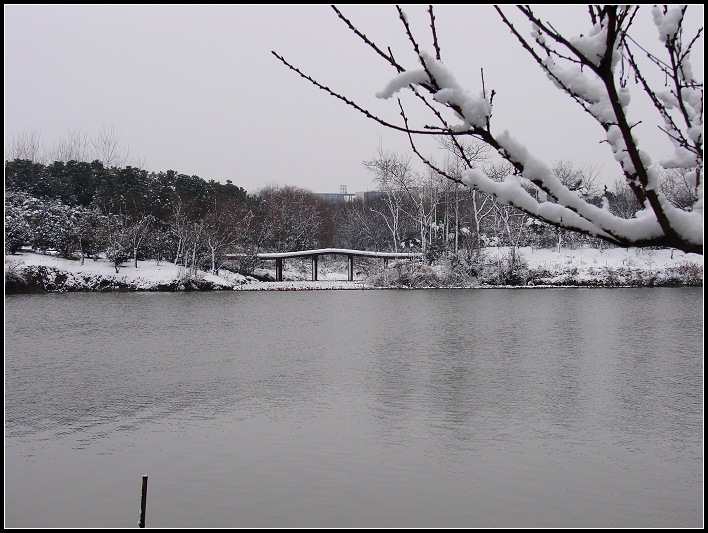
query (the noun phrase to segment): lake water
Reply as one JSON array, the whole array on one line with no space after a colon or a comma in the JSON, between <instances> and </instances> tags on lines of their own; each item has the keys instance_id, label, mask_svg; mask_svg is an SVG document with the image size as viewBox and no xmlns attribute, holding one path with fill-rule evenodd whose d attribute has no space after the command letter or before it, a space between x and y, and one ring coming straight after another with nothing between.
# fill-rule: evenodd
<instances>
[{"instance_id":1,"label":"lake water","mask_svg":"<svg viewBox=\"0 0 708 533\"><path fill-rule=\"evenodd\" d=\"M138 527L142 476L149 475L146 527L703 527L703 288L653 288L649 289L541 289L72 294L18 295L5 298L5 527Z\"/></svg>"}]
</instances>

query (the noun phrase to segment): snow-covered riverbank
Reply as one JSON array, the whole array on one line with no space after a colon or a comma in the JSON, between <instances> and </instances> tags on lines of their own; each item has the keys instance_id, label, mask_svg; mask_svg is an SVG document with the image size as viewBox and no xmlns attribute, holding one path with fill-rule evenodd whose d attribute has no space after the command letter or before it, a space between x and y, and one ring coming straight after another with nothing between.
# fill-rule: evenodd
<instances>
[{"instance_id":1,"label":"snow-covered riverbank","mask_svg":"<svg viewBox=\"0 0 708 533\"><path fill-rule=\"evenodd\" d=\"M411 263L403 263L408 282L402 283L401 269L393 268L366 276L361 274L352 282L347 281L346 268L341 270L325 268L319 272L319 282L308 281L309 275L301 270L286 270L284 282L263 281L224 270L217 275L201 272L191 277L179 266L167 262L141 261L136 269L131 263L120 267L119 272L107 261L86 259L82 265L81 261L59 258L52 255L25 252L5 257L5 293L30 292L233 290L303 290L326 289L364 289L409 286L419 288L426 287L477 287L500 286L485 280L466 280L463 284L450 277L444 266L424 267L412 267ZM523 248L519 251L523 266L523 276L517 286L630 286L703 285L703 256L666 249L626 249L614 248L601 250L592 248L555 250ZM491 266L497 257L501 263L508 251L504 249L489 249L484 252ZM420 282L409 281L419 275ZM268 275L268 271L260 270L260 275Z\"/></svg>"}]
</instances>

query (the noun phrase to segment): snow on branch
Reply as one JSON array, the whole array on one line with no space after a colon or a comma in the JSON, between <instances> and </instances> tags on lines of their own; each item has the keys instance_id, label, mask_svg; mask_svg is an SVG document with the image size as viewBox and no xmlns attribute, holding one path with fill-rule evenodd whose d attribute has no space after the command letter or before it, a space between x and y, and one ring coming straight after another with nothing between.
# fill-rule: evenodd
<instances>
[{"instance_id":1,"label":"snow on branch","mask_svg":"<svg viewBox=\"0 0 708 533\"><path fill-rule=\"evenodd\" d=\"M690 63L690 51L702 36L702 27L693 38L685 39L683 25L688 7L653 7L651 12L666 58L660 58L647 52L630 33L641 6L588 6L590 24L573 35L562 35L552 24L538 18L529 6L517 6L519 11L531 27L527 38L499 6L495 8L502 21L523 48L559 89L578 104L605 132L605 140L622 170L627 184L643 207L632 219L624 219L609 212L606 197L602 207L592 204L562 183L548 165L539 160L506 131L498 133L492 130L492 98L483 87L471 90L460 86L452 72L442 63L433 7L428 8L434 51L426 52L411 31L406 14L398 7L398 14L409 42L418 60L417 66L406 68L371 40L336 8L335 12L348 28L397 71L376 96L387 100L402 91L412 90L440 124L436 126L412 127L399 100L403 125L391 123L374 116L364 108L306 75L273 52L287 66L309 81L385 127L408 133L415 153L429 166L433 165L415 149L413 135L445 135L455 142L458 136L468 136L485 143L513 166L514 174L499 182L473 167L462 173L461 181L471 188L481 190L547 223L597 237L621 246L669 246L688 252L703 253L703 83L695 79ZM632 96L628 84L631 73L639 86L650 98L664 123L662 130L675 147L675 154L660 163L665 168L679 169L684 180L695 188L696 202L688 209L674 206L661 191L659 167L643 149L632 131L636 123L628 117ZM641 51L667 80L666 87L657 87L650 75L641 68L637 56ZM451 125L442 110L451 111L457 122ZM528 191L530 183L536 193Z\"/></svg>"}]
</instances>

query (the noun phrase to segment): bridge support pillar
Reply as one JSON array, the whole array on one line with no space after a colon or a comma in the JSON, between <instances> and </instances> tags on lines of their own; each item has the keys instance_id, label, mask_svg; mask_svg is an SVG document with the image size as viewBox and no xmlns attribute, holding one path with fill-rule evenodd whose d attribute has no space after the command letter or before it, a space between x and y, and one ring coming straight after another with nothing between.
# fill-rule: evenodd
<instances>
[{"instance_id":1,"label":"bridge support pillar","mask_svg":"<svg viewBox=\"0 0 708 533\"><path fill-rule=\"evenodd\" d=\"M348 281L353 281L354 273L354 255L352 254L348 254Z\"/></svg>"},{"instance_id":2,"label":"bridge support pillar","mask_svg":"<svg viewBox=\"0 0 708 533\"><path fill-rule=\"evenodd\" d=\"M313 255L312 257L311 255L312 265L312 281L318 281L318 255Z\"/></svg>"},{"instance_id":3,"label":"bridge support pillar","mask_svg":"<svg viewBox=\"0 0 708 533\"><path fill-rule=\"evenodd\" d=\"M283 259L281 258L276 258L276 281L283 281Z\"/></svg>"}]
</instances>

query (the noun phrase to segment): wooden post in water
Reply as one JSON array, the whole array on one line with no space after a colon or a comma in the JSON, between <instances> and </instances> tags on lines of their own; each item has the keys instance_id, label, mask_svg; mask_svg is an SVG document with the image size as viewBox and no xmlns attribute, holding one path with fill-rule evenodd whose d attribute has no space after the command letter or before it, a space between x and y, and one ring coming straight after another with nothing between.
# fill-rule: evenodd
<instances>
[{"instance_id":1,"label":"wooden post in water","mask_svg":"<svg viewBox=\"0 0 708 533\"><path fill-rule=\"evenodd\" d=\"M318 256L319 255L315 254L311 256L312 266L312 281L318 281Z\"/></svg>"},{"instance_id":2,"label":"wooden post in water","mask_svg":"<svg viewBox=\"0 0 708 533\"><path fill-rule=\"evenodd\" d=\"M281 258L277 258L276 261L276 281L283 281L283 259Z\"/></svg>"},{"instance_id":3,"label":"wooden post in water","mask_svg":"<svg viewBox=\"0 0 708 533\"><path fill-rule=\"evenodd\" d=\"M142 486L141 505L139 525L140 528L145 528L146 501L147 497L147 490L148 476L143 474L142 481Z\"/></svg>"}]
</instances>

